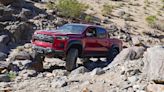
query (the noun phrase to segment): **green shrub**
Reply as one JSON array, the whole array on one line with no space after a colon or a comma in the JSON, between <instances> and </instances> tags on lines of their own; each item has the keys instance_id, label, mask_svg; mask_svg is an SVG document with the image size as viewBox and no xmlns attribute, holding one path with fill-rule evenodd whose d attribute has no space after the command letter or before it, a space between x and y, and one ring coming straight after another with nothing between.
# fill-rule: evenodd
<instances>
[{"instance_id":1,"label":"green shrub","mask_svg":"<svg viewBox=\"0 0 164 92\"><path fill-rule=\"evenodd\" d=\"M147 19L146 20L149 26L156 29L163 31L164 31L164 20L160 20L155 17L157 16L149 16L145 18Z\"/></svg>"},{"instance_id":2,"label":"green shrub","mask_svg":"<svg viewBox=\"0 0 164 92\"><path fill-rule=\"evenodd\" d=\"M105 4L104 6L103 4L103 10L102 8L103 15L110 15L113 10L115 7L114 6L109 4Z\"/></svg>"},{"instance_id":3,"label":"green shrub","mask_svg":"<svg viewBox=\"0 0 164 92\"><path fill-rule=\"evenodd\" d=\"M147 18L145 19L149 26L153 27L155 24L157 20L156 16L147 16L149 17L145 17Z\"/></svg>"},{"instance_id":4,"label":"green shrub","mask_svg":"<svg viewBox=\"0 0 164 92\"><path fill-rule=\"evenodd\" d=\"M72 18L79 17L81 13L85 11L88 7L85 5L81 3L80 3L76 0L59 0L59 1L56 5L57 8L60 13L60 15L65 16L63 17L68 17Z\"/></svg>"},{"instance_id":5,"label":"green shrub","mask_svg":"<svg viewBox=\"0 0 164 92\"><path fill-rule=\"evenodd\" d=\"M86 16L85 17L85 21L90 22L93 20L92 16L88 15Z\"/></svg>"},{"instance_id":6,"label":"green shrub","mask_svg":"<svg viewBox=\"0 0 164 92\"><path fill-rule=\"evenodd\" d=\"M11 72L11 70L8 74L8 75L10 79L10 80L14 80L16 77L16 73L15 72Z\"/></svg>"},{"instance_id":7,"label":"green shrub","mask_svg":"<svg viewBox=\"0 0 164 92\"><path fill-rule=\"evenodd\" d=\"M54 9L56 6L54 2L47 2L46 5L47 8L50 9Z\"/></svg>"}]
</instances>

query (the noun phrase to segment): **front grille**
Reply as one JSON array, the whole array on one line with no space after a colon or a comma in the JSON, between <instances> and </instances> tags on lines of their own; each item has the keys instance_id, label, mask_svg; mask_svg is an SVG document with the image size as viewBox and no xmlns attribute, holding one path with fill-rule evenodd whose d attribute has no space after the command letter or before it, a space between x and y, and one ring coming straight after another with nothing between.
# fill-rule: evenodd
<instances>
[{"instance_id":1,"label":"front grille","mask_svg":"<svg viewBox=\"0 0 164 92\"><path fill-rule=\"evenodd\" d=\"M34 42L36 40L46 42L53 43L54 41L54 37L48 35L42 34L35 34L33 37Z\"/></svg>"}]
</instances>

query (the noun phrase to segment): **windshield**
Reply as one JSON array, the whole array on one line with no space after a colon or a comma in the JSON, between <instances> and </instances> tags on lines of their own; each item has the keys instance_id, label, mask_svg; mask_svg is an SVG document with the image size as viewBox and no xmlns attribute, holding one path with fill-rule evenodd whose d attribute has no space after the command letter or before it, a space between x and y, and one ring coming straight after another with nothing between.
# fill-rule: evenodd
<instances>
[{"instance_id":1,"label":"windshield","mask_svg":"<svg viewBox=\"0 0 164 92\"><path fill-rule=\"evenodd\" d=\"M60 27L55 31L65 34L82 34L83 32L86 28L86 26L80 25L72 25L74 24L70 25L72 24L67 24L65 25Z\"/></svg>"}]
</instances>

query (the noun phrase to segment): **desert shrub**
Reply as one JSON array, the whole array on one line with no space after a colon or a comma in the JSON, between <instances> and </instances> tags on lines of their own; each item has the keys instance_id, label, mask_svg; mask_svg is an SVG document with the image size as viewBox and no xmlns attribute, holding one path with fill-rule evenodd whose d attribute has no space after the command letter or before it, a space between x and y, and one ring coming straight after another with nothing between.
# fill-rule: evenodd
<instances>
[{"instance_id":1,"label":"desert shrub","mask_svg":"<svg viewBox=\"0 0 164 92\"><path fill-rule=\"evenodd\" d=\"M72 18L79 17L81 13L85 11L88 7L87 5L81 3L76 0L59 0L59 1L56 5L57 8L60 13L60 15L65 16L63 17L68 17Z\"/></svg>"},{"instance_id":2,"label":"desert shrub","mask_svg":"<svg viewBox=\"0 0 164 92\"><path fill-rule=\"evenodd\" d=\"M156 29L163 31L164 31L164 20L158 20L156 16L147 16L149 17L145 17L147 18L145 19L149 26Z\"/></svg>"},{"instance_id":3,"label":"desert shrub","mask_svg":"<svg viewBox=\"0 0 164 92\"><path fill-rule=\"evenodd\" d=\"M9 71L11 72L7 73L10 79L10 80L14 80L16 77L16 73L14 72Z\"/></svg>"},{"instance_id":4,"label":"desert shrub","mask_svg":"<svg viewBox=\"0 0 164 92\"><path fill-rule=\"evenodd\" d=\"M85 17L85 21L90 22L93 20L92 16L88 15L86 16Z\"/></svg>"},{"instance_id":5,"label":"desert shrub","mask_svg":"<svg viewBox=\"0 0 164 92\"><path fill-rule=\"evenodd\" d=\"M110 15L115 7L113 5L109 4L104 4L103 6L102 13L103 11L103 15Z\"/></svg>"},{"instance_id":6,"label":"desert shrub","mask_svg":"<svg viewBox=\"0 0 164 92\"><path fill-rule=\"evenodd\" d=\"M147 16L146 19L145 19L149 26L154 27L157 20L157 17L155 16Z\"/></svg>"},{"instance_id":7,"label":"desert shrub","mask_svg":"<svg viewBox=\"0 0 164 92\"><path fill-rule=\"evenodd\" d=\"M47 2L46 5L47 8L50 9L54 9L56 6L54 2Z\"/></svg>"}]
</instances>

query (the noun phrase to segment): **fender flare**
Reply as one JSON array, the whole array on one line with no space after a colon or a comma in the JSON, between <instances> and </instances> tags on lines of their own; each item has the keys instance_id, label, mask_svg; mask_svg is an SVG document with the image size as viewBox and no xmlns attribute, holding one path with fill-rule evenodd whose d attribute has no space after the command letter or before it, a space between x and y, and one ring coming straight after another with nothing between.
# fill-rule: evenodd
<instances>
[{"instance_id":1,"label":"fender flare","mask_svg":"<svg viewBox=\"0 0 164 92\"><path fill-rule=\"evenodd\" d=\"M68 51L71 47L71 46L75 45L80 45L82 47L80 47L82 50L83 52L83 46L81 41L79 40L71 40L70 42L69 40L67 47L66 46L66 51ZM78 46L76 47L79 48Z\"/></svg>"}]
</instances>

